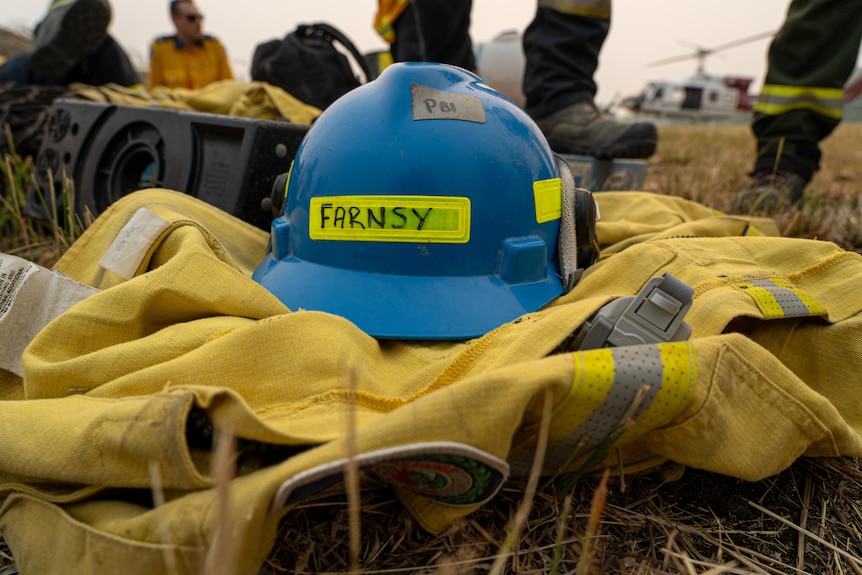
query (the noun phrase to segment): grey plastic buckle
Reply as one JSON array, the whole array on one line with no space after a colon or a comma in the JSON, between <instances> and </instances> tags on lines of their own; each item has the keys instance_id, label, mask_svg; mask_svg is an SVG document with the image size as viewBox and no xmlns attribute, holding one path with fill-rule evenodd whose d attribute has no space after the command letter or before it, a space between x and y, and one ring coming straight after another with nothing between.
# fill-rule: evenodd
<instances>
[{"instance_id":1,"label":"grey plastic buckle","mask_svg":"<svg viewBox=\"0 0 862 575\"><path fill-rule=\"evenodd\" d=\"M650 279L637 295L621 297L603 306L592 319L585 323L579 336L577 348L582 350L621 346L687 340L690 336L693 328L683 320L691 306L694 289L669 274L661 276Z\"/></svg>"}]
</instances>

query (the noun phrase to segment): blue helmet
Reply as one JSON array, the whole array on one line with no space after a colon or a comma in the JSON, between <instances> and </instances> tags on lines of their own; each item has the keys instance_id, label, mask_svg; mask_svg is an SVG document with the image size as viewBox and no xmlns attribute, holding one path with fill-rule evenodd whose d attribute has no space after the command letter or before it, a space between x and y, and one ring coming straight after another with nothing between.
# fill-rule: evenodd
<instances>
[{"instance_id":1,"label":"blue helmet","mask_svg":"<svg viewBox=\"0 0 862 575\"><path fill-rule=\"evenodd\" d=\"M556 260L561 208L561 169L544 136L524 111L472 73L453 66L431 63L399 63L390 66L375 80L349 92L326 109L309 130L298 149L287 179L281 214L272 223L269 251L252 276L290 308L323 311L345 317L373 337L397 339L465 339L477 337L546 304L565 291Z\"/></svg>"}]
</instances>

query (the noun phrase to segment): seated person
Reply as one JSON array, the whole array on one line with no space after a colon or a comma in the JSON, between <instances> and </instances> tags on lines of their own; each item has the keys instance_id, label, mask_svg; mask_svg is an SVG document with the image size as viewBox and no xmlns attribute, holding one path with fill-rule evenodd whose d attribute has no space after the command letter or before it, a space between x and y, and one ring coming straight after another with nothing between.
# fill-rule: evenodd
<instances>
[{"instance_id":1,"label":"seated person","mask_svg":"<svg viewBox=\"0 0 862 575\"><path fill-rule=\"evenodd\" d=\"M107 0L77 0L67 3L54 1L46 16L35 28L33 51L9 58L0 68L0 83L8 82L39 85L66 85L77 82L96 86L111 83L127 86L140 85L140 79L124 50L107 32L111 16L111 8Z\"/></svg>"},{"instance_id":2,"label":"seated person","mask_svg":"<svg viewBox=\"0 0 862 575\"><path fill-rule=\"evenodd\" d=\"M202 22L204 17L192 0L172 0L169 7L172 20L176 30L176 34L159 37L151 45L151 56L149 78L149 87L163 86L174 88L200 89L211 83L221 80L229 80L234 78L224 47L218 39L203 33Z\"/></svg>"}]
</instances>

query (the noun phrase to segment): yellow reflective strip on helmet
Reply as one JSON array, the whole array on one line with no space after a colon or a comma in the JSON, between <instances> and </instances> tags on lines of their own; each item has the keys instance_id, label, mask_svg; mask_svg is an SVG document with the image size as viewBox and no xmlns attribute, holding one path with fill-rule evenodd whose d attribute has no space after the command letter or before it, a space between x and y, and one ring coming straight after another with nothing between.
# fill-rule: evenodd
<instances>
[{"instance_id":1,"label":"yellow reflective strip on helmet","mask_svg":"<svg viewBox=\"0 0 862 575\"><path fill-rule=\"evenodd\" d=\"M754 300L766 319L776 319L790 317L819 316L826 315L827 311L815 298L806 292L794 286L786 278L776 277L754 280L742 280L730 282L729 285L735 289L744 292Z\"/></svg>"},{"instance_id":2,"label":"yellow reflective strip on helmet","mask_svg":"<svg viewBox=\"0 0 862 575\"><path fill-rule=\"evenodd\" d=\"M538 0L538 6L549 8L563 13L582 16L605 19L610 19L611 15L611 5L610 0Z\"/></svg>"},{"instance_id":3,"label":"yellow reflective strip on helmet","mask_svg":"<svg viewBox=\"0 0 862 575\"><path fill-rule=\"evenodd\" d=\"M437 243L463 244L470 240L471 204L467 197L419 196L335 196L312 198L310 203L309 224L309 236L314 240L391 242Z\"/></svg>"},{"instance_id":4,"label":"yellow reflective strip on helmet","mask_svg":"<svg viewBox=\"0 0 862 575\"><path fill-rule=\"evenodd\" d=\"M801 86L765 85L760 94L754 108L755 112L771 115L779 115L793 110L808 109L834 119L841 119L843 115L844 95L843 88L824 88Z\"/></svg>"},{"instance_id":5,"label":"yellow reflective strip on helmet","mask_svg":"<svg viewBox=\"0 0 862 575\"><path fill-rule=\"evenodd\" d=\"M560 218L562 213L562 182L561 178L553 178L555 179L541 180L533 183L533 188L536 217L537 223L544 223Z\"/></svg>"}]
</instances>

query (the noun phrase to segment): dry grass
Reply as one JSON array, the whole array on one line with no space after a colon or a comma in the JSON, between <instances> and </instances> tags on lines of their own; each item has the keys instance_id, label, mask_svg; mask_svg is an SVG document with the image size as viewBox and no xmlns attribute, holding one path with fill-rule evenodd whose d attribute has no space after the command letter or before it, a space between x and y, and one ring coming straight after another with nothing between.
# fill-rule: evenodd
<instances>
[{"instance_id":1,"label":"dry grass","mask_svg":"<svg viewBox=\"0 0 862 575\"><path fill-rule=\"evenodd\" d=\"M282 522L277 542L260 573L265 574L347 573L356 569L365 574L432 573L451 574L497 572L525 574L638 575L796 574L829 575L862 574L862 468L855 458L803 459L776 476L754 483L672 465L626 479L612 478L602 487L598 478L583 479L562 495L538 490L525 506L526 481L510 481L493 501L437 536L423 531L387 488L363 483L362 492L330 492L291 510ZM660 150L651 160L644 188L660 193L682 196L722 210L727 208L732 193L744 185L753 158L754 142L746 125L728 126L662 126ZM809 189L802 207L778 218L785 235L824 239L857 251L861 246L859 190L862 179L862 124L844 124L824 144L823 165ZM6 213L6 222L36 235L11 239L5 226L0 234L0 249L7 251L12 247L48 266L62 251L65 242L38 236L38 230ZM14 559L0 540L0 575L14 572ZM590 550L588 567L582 556L587 539ZM354 502L359 500L358 533ZM520 521L519 530L509 528Z\"/></svg>"},{"instance_id":2,"label":"dry grass","mask_svg":"<svg viewBox=\"0 0 862 575\"><path fill-rule=\"evenodd\" d=\"M30 31L21 29L13 30L5 28L0 28L0 55L7 58L30 51L32 48L33 42Z\"/></svg>"},{"instance_id":3,"label":"dry grass","mask_svg":"<svg viewBox=\"0 0 862 575\"><path fill-rule=\"evenodd\" d=\"M706 126L661 126L659 150L650 160L644 188L649 191L684 197L723 211L728 210L733 194L745 185L754 160L755 142L747 124ZM821 166L805 193L805 199L800 207L776 217L785 236L813 238L834 242L846 249L859 250L862 246L862 207L860 200L862 181L862 123L844 123L822 143L823 156Z\"/></svg>"},{"instance_id":4,"label":"dry grass","mask_svg":"<svg viewBox=\"0 0 862 575\"><path fill-rule=\"evenodd\" d=\"M611 478L597 537L593 539L591 568L584 574L746 574L809 573L815 575L862 573L862 472L857 459L801 460L778 476L754 483L689 469L678 479L670 480L661 471L620 480ZM364 490L361 500L362 574L402 573L431 573L454 574L488 572L499 558L504 539L524 497L525 482L510 482L491 503L437 536L422 531L385 488ZM578 483L564 498L540 491L511 552L504 555L506 572L523 574L580 573L578 567L598 479ZM343 573L349 571L347 496L333 493L291 511L282 524L279 539L261 573Z\"/></svg>"}]
</instances>

